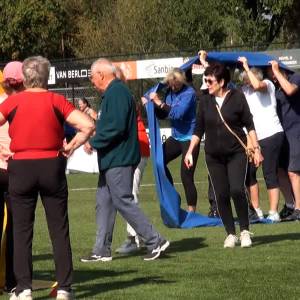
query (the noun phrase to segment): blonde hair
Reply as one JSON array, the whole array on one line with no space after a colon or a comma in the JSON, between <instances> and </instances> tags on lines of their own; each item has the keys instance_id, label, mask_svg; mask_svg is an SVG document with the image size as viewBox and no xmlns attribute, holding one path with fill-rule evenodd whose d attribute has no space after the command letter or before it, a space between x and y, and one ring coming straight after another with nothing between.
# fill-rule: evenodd
<instances>
[{"instance_id":1,"label":"blonde hair","mask_svg":"<svg viewBox=\"0 0 300 300\"><path fill-rule=\"evenodd\" d=\"M168 84L173 81L175 81L179 82L184 85L187 85L186 77L184 71L178 68L173 68L166 76L164 80L163 79L163 83Z\"/></svg>"}]
</instances>

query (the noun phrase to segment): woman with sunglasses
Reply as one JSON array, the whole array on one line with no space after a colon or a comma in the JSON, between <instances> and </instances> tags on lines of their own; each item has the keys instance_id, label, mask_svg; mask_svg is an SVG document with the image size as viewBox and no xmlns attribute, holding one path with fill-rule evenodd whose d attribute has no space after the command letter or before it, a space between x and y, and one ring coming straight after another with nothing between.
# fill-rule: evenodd
<instances>
[{"instance_id":1,"label":"woman with sunglasses","mask_svg":"<svg viewBox=\"0 0 300 300\"><path fill-rule=\"evenodd\" d=\"M218 112L217 107L220 109L223 119L245 144L246 142L246 136L244 132L243 127L247 128L250 137L255 150L254 159L255 166L258 166L263 159L260 150L256 135L252 118L246 99L242 92L227 87L230 80L230 72L223 64L217 63L213 63L205 69L205 79L208 89L208 95L204 96L200 99L196 125L189 148L185 157L185 162L188 168L194 166L192 153L199 144L205 132L205 158L210 178L212 183L219 213L226 230L227 236L224 242L224 248L233 248L239 241L237 237L234 222L230 199L232 197L236 211L241 232L240 237L241 247L251 247L252 243L249 230L248 205L245 188L245 179L248 161L243 147L234 135L227 129Z\"/></svg>"},{"instance_id":2,"label":"woman with sunglasses","mask_svg":"<svg viewBox=\"0 0 300 300\"><path fill-rule=\"evenodd\" d=\"M160 118L167 118L171 121L172 135L163 143L163 151L166 174L172 184L173 183L172 176L166 165L171 161L182 155L181 164L181 178L185 192L186 199L188 206L188 211L194 212L196 210L197 198L197 192L194 181L194 173L198 157L199 149L199 145L196 146L193 152L193 156L194 164L191 168L187 168L184 162L184 158L189 146L196 123L196 93L194 89L187 84L185 74L183 71L178 68L174 68L171 72L168 73L164 81L168 86L168 90L164 101L161 100L156 93L150 93L150 99L154 102L156 115Z\"/></svg>"}]
</instances>

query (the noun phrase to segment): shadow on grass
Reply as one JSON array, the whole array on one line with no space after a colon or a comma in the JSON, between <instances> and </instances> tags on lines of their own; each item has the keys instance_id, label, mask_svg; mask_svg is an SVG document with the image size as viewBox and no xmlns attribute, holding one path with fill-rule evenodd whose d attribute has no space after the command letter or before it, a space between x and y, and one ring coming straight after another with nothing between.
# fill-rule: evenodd
<instances>
[{"instance_id":1,"label":"shadow on grass","mask_svg":"<svg viewBox=\"0 0 300 300\"><path fill-rule=\"evenodd\" d=\"M274 235L258 236L253 238L253 244L257 246L257 245L268 244L282 241L289 240L300 240L300 234L298 233L285 233L283 234Z\"/></svg>"},{"instance_id":2,"label":"shadow on grass","mask_svg":"<svg viewBox=\"0 0 300 300\"><path fill-rule=\"evenodd\" d=\"M33 258L33 262L44 260L53 260L53 254L48 253L48 254L33 255L32 260Z\"/></svg>"}]
</instances>

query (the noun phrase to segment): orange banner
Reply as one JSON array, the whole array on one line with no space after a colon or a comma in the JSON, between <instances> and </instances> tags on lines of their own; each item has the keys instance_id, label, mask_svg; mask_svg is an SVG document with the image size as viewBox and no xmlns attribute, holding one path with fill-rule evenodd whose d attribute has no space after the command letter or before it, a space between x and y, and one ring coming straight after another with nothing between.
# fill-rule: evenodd
<instances>
[{"instance_id":1,"label":"orange banner","mask_svg":"<svg viewBox=\"0 0 300 300\"><path fill-rule=\"evenodd\" d=\"M120 67L123 72L125 76L126 80L133 80L137 79L137 68L136 61L125 61L123 62L113 62L114 65Z\"/></svg>"}]
</instances>

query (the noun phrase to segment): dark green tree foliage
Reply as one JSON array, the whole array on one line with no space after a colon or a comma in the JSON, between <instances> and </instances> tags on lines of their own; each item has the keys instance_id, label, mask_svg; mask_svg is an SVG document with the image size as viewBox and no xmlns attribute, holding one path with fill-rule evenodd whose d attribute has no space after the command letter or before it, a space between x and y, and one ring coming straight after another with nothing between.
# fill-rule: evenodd
<instances>
[{"instance_id":1,"label":"dark green tree foliage","mask_svg":"<svg viewBox=\"0 0 300 300\"><path fill-rule=\"evenodd\" d=\"M13 0L1 0L0 29L0 52L1 60L18 59L22 59L28 56L39 54L53 58L58 57L62 57L66 48L66 55L72 54L68 45L69 26L66 13L59 1L51 0Z\"/></svg>"}]
</instances>

